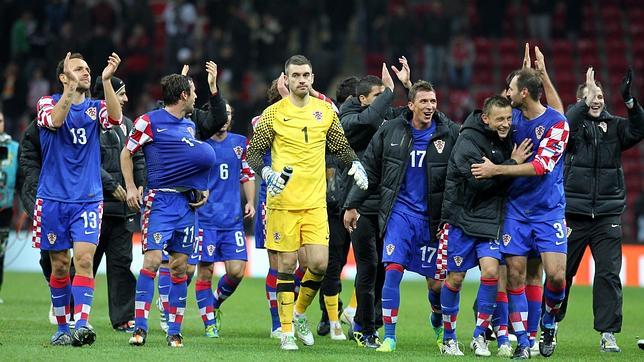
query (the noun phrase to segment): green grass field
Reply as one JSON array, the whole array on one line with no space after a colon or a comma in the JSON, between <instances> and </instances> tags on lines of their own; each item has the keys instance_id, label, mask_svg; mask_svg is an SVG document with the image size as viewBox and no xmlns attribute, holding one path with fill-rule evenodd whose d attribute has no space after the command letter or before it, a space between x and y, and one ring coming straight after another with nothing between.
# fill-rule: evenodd
<instances>
[{"instance_id":1,"label":"green grass field","mask_svg":"<svg viewBox=\"0 0 644 362\"><path fill-rule=\"evenodd\" d=\"M0 307L0 361L47 360L104 360L108 359L135 361L193 360L282 361L287 353L291 359L323 361L389 359L393 358L405 360L450 359L439 354L427 320L429 311L425 282L403 282L402 301L397 329L398 339L397 350L393 356L359 348L351 342L333 342L327 337L317 337L314 347L302 347L296 352L281 352L277 340L269 339L270 319L264 294L264 280L250 279L243 281L238 290L223 306L221 339L209 339L202 336L203 328L195 303L193 288L189 290L188 309L184 322L183 332L185 348L173 351L165 345L165 339L158 326L158 314L154 308L151 312L151 329L146 345L139 348L129 347L127 334L115 332L111 329L107 313L105 276L98 276L95 301L90 320L97 333L97 341L91 346L80 349L69 347L51 347L48 340L56 328L48 323L49 291L41 275L33 273L7 273L1 295L5 302ZM552 359L561 360L644 360L644 352L638 349L635 342L637 336L644 336L644 289L628 288L624 290L624 323L622 333L617 336L623 351L619 354L600 353L598 335L592 328L591 288L577 286L573 291L567 319L560 325L557 351ZM465 346L466 357L458 360L474 360L468 346L473 326L471 307L477 286L473 284L466 284L462 294L462 311L458 323L458 335ZM320 314L317 302L308 313L312 330L317 324ZM345 283L344 299L349 300L350 283ZM490 348L496 353L495 342Z\"/></svg>"}]
</instances>

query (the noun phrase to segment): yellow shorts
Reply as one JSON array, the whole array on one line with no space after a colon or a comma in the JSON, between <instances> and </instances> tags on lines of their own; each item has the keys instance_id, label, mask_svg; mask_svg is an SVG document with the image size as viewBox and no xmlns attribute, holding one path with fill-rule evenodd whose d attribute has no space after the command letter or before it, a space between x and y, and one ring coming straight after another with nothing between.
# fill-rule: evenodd
<instances>
[{"instance_id":1,"label":"yellow shorts","mask_svg":"<svg viewBox=\"0 0 644 362\"><path fill-rule=\"evenodd\" d=\"M303 245L309 244L324 245L328 246L329 240L328 216L326 207L301 210L285 210L267 209L266 214L266 248L270 250L285 252L295 252Z\"/></svg>"}]
</instances>

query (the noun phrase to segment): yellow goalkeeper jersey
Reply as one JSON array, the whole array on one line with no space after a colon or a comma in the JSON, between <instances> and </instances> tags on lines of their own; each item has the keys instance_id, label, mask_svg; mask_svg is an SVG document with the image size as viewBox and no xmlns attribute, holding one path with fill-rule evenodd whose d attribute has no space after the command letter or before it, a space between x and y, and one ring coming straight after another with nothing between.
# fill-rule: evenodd
<instances>
[{"instance_id":1,"label":"yellow goalkeeper jersey","mask_svg":"<svg viewBox=\"0 0 644 362\"><path fill-rule=\"evenodd\" d=\"M308 103L302 107L297 107L287 97L265 109L256 128L248 149L248 161L258 174L263 166L262 157L270 148L272 170L280 173L285 166L292 166L293 173L282 193L274 197L267 195L267 208L272 209L299 210L326 207L326 176L325 153L326 149L335 154L346 164L358 158L350 147L331 104L317 98L309 97Z\"/></svg>"}]
</instances>

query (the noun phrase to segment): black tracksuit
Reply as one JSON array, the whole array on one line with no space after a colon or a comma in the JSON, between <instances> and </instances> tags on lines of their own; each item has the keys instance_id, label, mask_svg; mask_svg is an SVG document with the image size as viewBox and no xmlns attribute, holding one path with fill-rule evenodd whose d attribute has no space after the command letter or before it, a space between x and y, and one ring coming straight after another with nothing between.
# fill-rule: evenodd
<instances>
[{"instance_id":1,"label":"black tracksuit","mask_svg":"<svg viewBox=\"0 0 644 362\"><path fill-rule=\"evenodd\" d=\"M476 179L471 172L472 164L483 162L483 155L496 164L517 164L514 160L510 159L513 147L510 137L501 140L496 131L491 130L481 119L481 111L474 111L466 120L462 127L449 161L446 178L444 199L442 207L442 216L444 221L463 230L466 235L483 239L499 239L500 230L503 222L507 189L512 179L501 177L497 177L490 179Z\"/></svg>"},{"instance_id":2,"label":"black tracksuit","mask_svg":"<svg viewBox=\"0 0 644 362\"><path fill-rule=\"evenodd\" d=\"M380 201L378 194L374 193L366 200L356 207L361 215L357 223L357 227L350 235L353 248L357 271L355 281L357 307L354 322L361 327L364 334L371 334L382 325L381 308L381 294L384 281L384 268L381 262L383 243L382 238L378 232L377 214ZM386 87L382 94L378 95L369 106L361 106L359 99L355 97L351 98L344 103L341 108L340 120L346 136L349 143L361 160L364 152L373 136L386 119L393 119L399 111L390 107L394 97L393 92ZM353 179L345 174L349 171L344 169L344 181L347 193L353 183ZM343 212L340 212L339 219L343 219Z\"/></svg>"},{"instance_id":3,"label":"black tracksuit","mask_svg":"<svg viewBox=\"0 0 644 362\"><path fill-rule=\"evenodd\" d=\"M570 107L566 114L570 127L570 138L565 163L566 219L569 230L566 281L566 296L559 315L560 320L564 318L573 278L577 272L586 247L590 246L595 263L595 273L593 287L593 300L594 328L600 332L620 332L622 323L622 288L619 275L621 268L621 215L625 208L625 199L626 193L621 158L622 152L632 147L644 138L644 110L636 101L632 109L628 109L628 119L611 115L605 109L597 119L588 115L589 108L583 100Z\"/></svg>"}]
</instances>

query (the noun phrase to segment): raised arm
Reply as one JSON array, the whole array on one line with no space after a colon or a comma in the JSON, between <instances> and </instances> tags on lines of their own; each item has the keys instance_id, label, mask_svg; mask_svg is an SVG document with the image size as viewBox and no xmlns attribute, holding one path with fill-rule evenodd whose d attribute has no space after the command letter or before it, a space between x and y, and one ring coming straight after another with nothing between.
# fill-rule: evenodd
<instances>
[{"instance_id":1,"label":"raised arm","mask_svg":"<svg viewBox=\"0 0 644 362\"><path fill-rule=\"evenodd\" d=\"M562 102L550 78L549 78L545 63L545 58L539 47L535 46L535 68L540 72L543 85L545 98L548 105L562 114L564 114L564 107Z\"/></svg>"},{"instance_id":2,"label":"raised arm","mask_svg":"<svg viewBox=\"0 0 644 362\"><path fill-rule=\"evenodd\" d=\"M37 104L37 125L41 127L52 129L56 129L61 127L72 105L74 95L79 82L78 78L71 68L70 59L71 53L68 52L64 60L63 71L63 93L58 102L54 102L51 97L42 97Z\"/></svg>"},{"instance_id":3,"label":"raised arm","mask_svg":"<svg viewBox=\"0 0 644 362\"><path fill-rule=\"evenodd\" d=\"M116 53L111 53L108 59L108 64L104 69L101 77L104 90L107 113L107 118L110 124L115 125L120 125L122 122L122 109L119 100L111 83L111 79L118 67L121 61L119 57Z\"/></svg>"}]
</instances>

